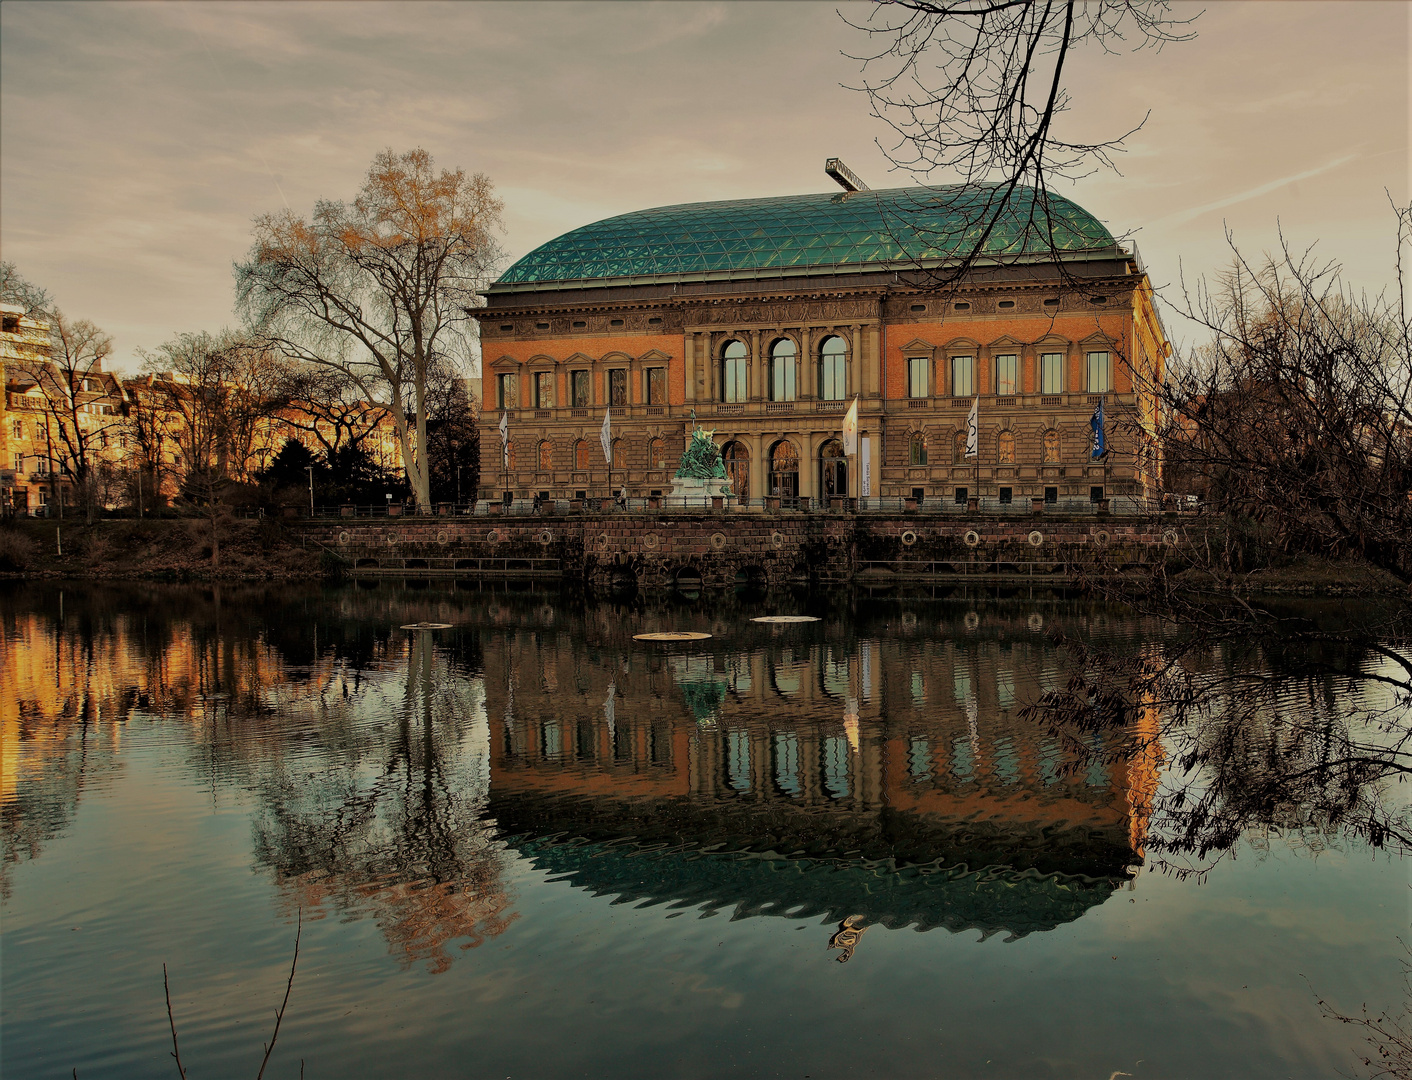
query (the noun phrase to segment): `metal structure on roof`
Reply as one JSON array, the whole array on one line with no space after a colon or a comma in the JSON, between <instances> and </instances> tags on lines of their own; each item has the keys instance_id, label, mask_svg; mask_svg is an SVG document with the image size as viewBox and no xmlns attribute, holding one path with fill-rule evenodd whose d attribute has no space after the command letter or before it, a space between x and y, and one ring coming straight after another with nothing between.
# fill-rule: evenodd
<instances>
[{"instance_id":1,"label":"metal structure on roof","mask_svg":"<svg viewBox=\"0 0 1412 1080\"><path fill-rule=\"evenodd\" d=\"M995 259L1114 253L1117 243L1109 231L1082 207L1058 195L1037 199L1032 189L1022 189L1003 205L1001 188L990 185L952 185L816 194L685 204L638 211L599 221L561 235L520 259L488 290L492 293L544 288L567 288L675 279L685 280L885 270L941 264L969 254L981 237L980 256ZM995 219L988 237L984 228Z\"/></svg>"}]
</instances>

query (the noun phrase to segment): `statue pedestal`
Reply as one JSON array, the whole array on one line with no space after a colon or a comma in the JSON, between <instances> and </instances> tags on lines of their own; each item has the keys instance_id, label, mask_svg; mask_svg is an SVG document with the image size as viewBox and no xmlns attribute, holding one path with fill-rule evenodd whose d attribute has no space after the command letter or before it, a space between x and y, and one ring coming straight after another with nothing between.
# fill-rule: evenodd
<instances>
[{"instance_id":1,"label":"statue pedestal","mask_svg":"<svg viewBox=\"0 0 1412 1080\"><path fill-rule=\"evenodd\" d=\"M712 499L730 495L732 488L730 480L726 478L706 478L674 477L672 481L672 490L667 504L697 508L708 508L712 506Z\"/></svg>"}]
</instances>

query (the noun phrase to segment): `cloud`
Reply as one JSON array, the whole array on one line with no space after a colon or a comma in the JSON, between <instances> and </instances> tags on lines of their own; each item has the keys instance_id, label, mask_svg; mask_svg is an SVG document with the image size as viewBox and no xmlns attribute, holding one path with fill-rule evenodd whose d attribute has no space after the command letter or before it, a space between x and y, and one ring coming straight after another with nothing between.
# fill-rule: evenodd
<instances>
[{"instance_id":1,"label":"cloud","mask_svg":"<svg viewBox=\"0 0 1412 1080\"><path fill-rule=\"evenodd\" d=\"M1280 178L1241 192L1225 196L1214 201L1157 218L1148 223L1148 227L1185 224L1205 214L1268 194L1288 185L1332 171L1360 158L1357 153L1347 153L1312 169Z\"/></svg>"}]
</instances>

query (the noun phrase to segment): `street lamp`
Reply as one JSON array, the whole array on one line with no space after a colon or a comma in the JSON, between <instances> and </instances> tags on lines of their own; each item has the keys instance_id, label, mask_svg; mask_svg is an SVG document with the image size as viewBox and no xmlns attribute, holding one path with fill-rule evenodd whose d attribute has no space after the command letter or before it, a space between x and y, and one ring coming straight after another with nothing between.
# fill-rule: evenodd
<instances>
[{"instance_id":1,"label":"street lamp","mask_svg":"<svg viewBox=\"0 0 1412 1080\"><path fill-rule=\"evenodd\" d=\"M306 466L309 477L310 511L311 519L315 512L314 504L313 465Z\"/></svg>"}]
</instances>

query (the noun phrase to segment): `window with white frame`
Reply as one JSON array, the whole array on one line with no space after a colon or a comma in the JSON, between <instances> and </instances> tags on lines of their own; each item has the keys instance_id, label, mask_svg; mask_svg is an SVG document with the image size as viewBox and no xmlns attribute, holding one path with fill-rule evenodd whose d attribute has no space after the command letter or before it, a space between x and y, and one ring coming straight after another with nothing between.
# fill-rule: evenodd
<instances>
[{"instance_id":1,"label":"window with white frame","mask_svg":"<svg viewBox=\"0 0 1412 1080\"><path fill-rule=\"evenodd\" d=\"M537 372L535 376L535 408L544 409L552 408L554 404L554 372Z\"/></svg>"},{"instance_id":2,"label":"window with white frame","mask_svg":"<svg viewBox=\"0 0 1412 1080\"><path fill-rule=\"evenodd\" d=\"M951 360L951 396L958 397L969 397L975 393L975 358L971 356L953 356Z\"/></svg>"},{"instance_id":3,"label":"window with white frame","mask_svg":"<svg viewBox=\"0 0 1412 1080\"><path fill-rule=\"evenodd\" d=\"M516 408L519 404L518 397L518 379L516 374L499 374L497 381L497 404L499 408L504 409Z\"/></svg>"},{"instance_id":4,"label":"window with white frame","mask_svg":"<svg viewBox=\"0 0 1412 1080\"><path fill-rule=\"evenodd\" d=\"M1108 393L1111 389L1111 365L1110 354L1106 351L1087 352L1086 360L1087 380L1087 392L1092 393Z\"/></svg>"},{"instance_id":5,"label":"window with white frame","mask_svg":"<svg viewBox=\"0 0 1412 1080\"><path fill-rule=\"evenodd\" d=\"M930 362L929 358L921 356L907 358L908 384L908 395L912 398L924 398L930 395L928 372Z\"/></svg>"},{"instance_id":6,"label":"window with white frame","mask_svg":"<svg viewBox=\"0 0 1412 1080\"><path fill-rule=\"evenodd\" d=\"M771 400L779 402L795 401L796 395L796 360L797 350L795 344L791 339L785 338L775 342L771 349L770 371L771 375Z\"/></svg>"},{"instance_id":7,"label":"window with white frame","mask_svg":"<svg viewBox=\"0 0 1412 1080\"><path fill-rule=\"evenodd\" d=\"M829 336L822 344L820 352L820 396L825 400L836 401L843 400L846 395L846 346L844 340L837 336Z\"/></svg>"},{"instance_id":8,"label":"window with white frame","mask_svg":"<svg viewBox=\"0 0 1412 1080\"><path fill-rule=\"evenodd\" d=\"M1018 393L1018 356L1014 354L1001 354L994 357L995 369L995 393L999 396L1012 396Z\"/></svg>"},{"instance_id":9,"label":"window with white frame","mask_svg":"<svg viewBox=\"0 0 1412 1080\"><path fill-rule=\"evenodd\" d=\"M749 396L747 384L748 360L748 349L742 341L733 340L726 343L722 356L721 400L725 402L745 402Z\"/></svg>"},{"instance_id":10,"label":"window with white frame","mask_svg":"<svg viewBox=\"0 0 1412 1080\"><path fill-rule=\"evenodd\" d=\"M1040 356L1041 364L1041 384L1040 393L1045 394L1058 394L1064 392L1064 353L1045 353Z\"/></svg>"}]
</instances>

